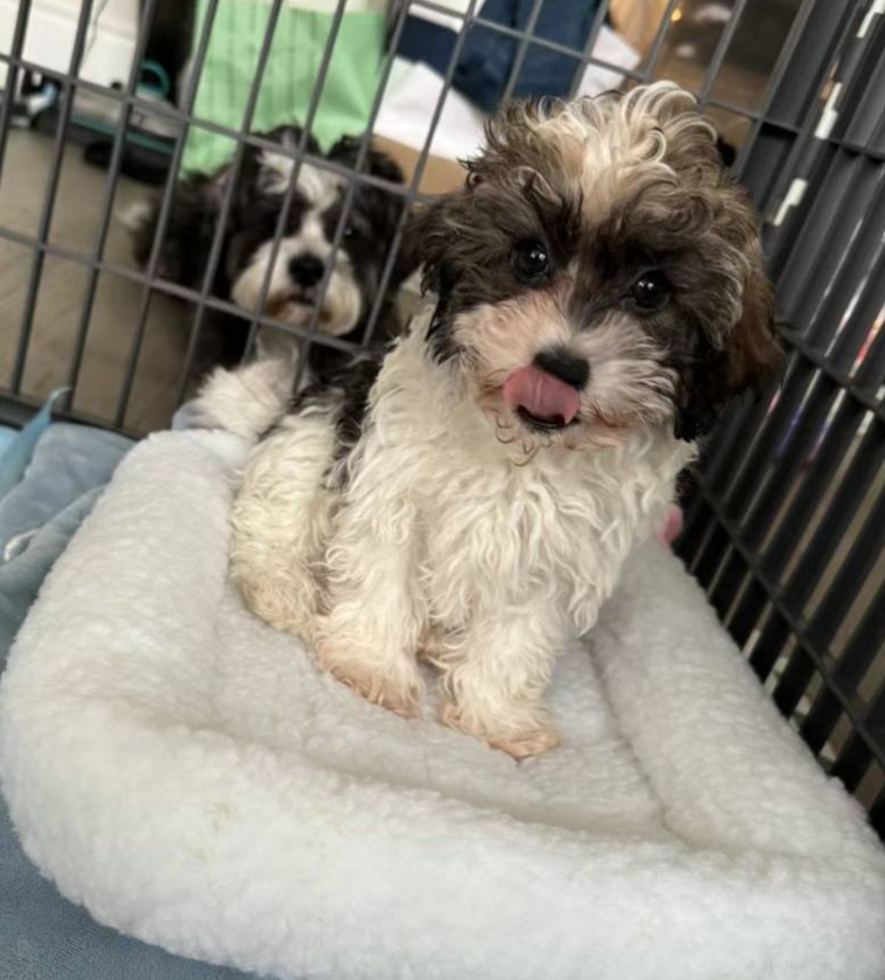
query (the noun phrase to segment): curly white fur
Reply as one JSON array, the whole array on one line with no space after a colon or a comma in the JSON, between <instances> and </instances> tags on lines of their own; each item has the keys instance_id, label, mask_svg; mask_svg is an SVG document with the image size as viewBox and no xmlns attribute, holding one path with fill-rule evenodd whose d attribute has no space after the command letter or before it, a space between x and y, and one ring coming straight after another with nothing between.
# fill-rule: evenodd
<instances>
[{"instance_id":1,"label":"curly white fur","mask_svg":"<svg viewBox=\"0 0 885 980\"><path fill-rule=\"evenodd\" d=\"M526 461L500 440L459 369L432 361L425 340L427 317L386 358L373 392L365 430L348 463L349 478L342 492L333 490L334 406L325 412L312 408L290 418L252 453L233 512L232 571L251 607L271 623L316 640L322 665L368 698L405 714L412 713L423 688L418 651L440 669L445 721L519 757L546 750L558 741L541 698L557 655L574 635L588 632L615 584L622 564L636 540L649 534L672 499L675 477L693 454L693 447L676 441L666 426L637 428L618 445L584 452L553 445Z\"/></svg>"}]
</instances>

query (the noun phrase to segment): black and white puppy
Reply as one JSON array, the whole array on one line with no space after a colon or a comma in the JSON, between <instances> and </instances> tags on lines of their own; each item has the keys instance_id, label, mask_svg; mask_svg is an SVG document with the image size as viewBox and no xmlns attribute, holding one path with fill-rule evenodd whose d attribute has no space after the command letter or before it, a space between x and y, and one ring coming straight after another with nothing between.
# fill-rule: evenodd
<instances>
[{"instance_id":1,"label":"black and white puppy","mask_svg":"<svg viewBox=\"0 0 885 980\"><path fill-rule=\"evenodd\" d=\"M212 291L216 297L234 302L250 317L258 302L271 259L272 243L283 200L295 166L293 156L247 145L239 172ZM332 249L331 245L341 213L347 183L338 174L303 162L270 278L265 315L296 326L308 326ZM333 266L317 324L320 332L358 343L380 287L384 264L402 212L401 199L383 189L362 185L356 190L347 226ZM159 277L197 290L201 287L232 169L229 163L210 175L193 174L179 181L174 194L159 260ZM141 265L147 265L157 228L158 206L154 203L133 223L135 255ZM243 350L249 319L215 318L219 330L224 331L222 361L236 361ZM404 176L394 160L372 148L363 169L367 173L393 183L401 183ZM356 164L359 141L347 136L334 145L325 158L350 169ZM283 125L262 137L278 144L292 153L300 141L300 129ZM389 338L398 326L392 304L385 299L376 335L379 341ZM315 344L311 349L314 370L324 358L339 361L332 350ZM392 296L408 269L398 268L387 292ZM322 155L319 146L311 139L306 150L313 155Z\"/></svg>"},{"instance_id":2,"label":"black and white puppy","mask_svg":"<svg viewBox=\"0 0 885 980\"><path fill-rule=\"evenodd\" d=\"M406 715L414 710L424 688L419 658L438 668L443 721L519 758L543 752L558 742L542 698L558 651L593 627L631 549L661 523L674 494L677 475L696 456L696 442L729 396L754 385L779 362L772 291L764 274L755 211L719 160L714 133L687 92L665 81L617 95L539 106L513 104L489 128L487 149L470 164L466 188L441 199L418 217L415 241L434 302L381 361L363 360L322 388L306 393L252 449L232 511L231 572L251 609L275 626L314 641L321 666L374 702Z\"/></svg>"}]
</instances>

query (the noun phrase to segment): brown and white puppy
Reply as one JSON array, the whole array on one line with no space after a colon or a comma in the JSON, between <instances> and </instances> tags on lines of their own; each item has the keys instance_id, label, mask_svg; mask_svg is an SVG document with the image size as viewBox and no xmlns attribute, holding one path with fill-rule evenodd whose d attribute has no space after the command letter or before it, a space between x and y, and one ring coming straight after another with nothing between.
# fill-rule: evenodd
<instances>
[{"instance_id":1,"label":"brown and white puppy","mask_svg":"<svg viewBox=\"0 0 885 980\"><path fill-rule=\"evenodd\" d=\"M432 307L380 361L361 360L322 387L304 393L251 454L233 510L232 572L251 608L272 624L315 641L321 665L371 700L407 715L414 710L424 688L419 656L438 668L444 722L521 758L551 748L558 740L542 698L558 651L592 628L629 552L664 517L678 472L696 455L695 442L729 396L754 384L779 361L771 290L763 271L755 214L719 160L713 131L688 94L668 82L628 93L540 106L512 105L489 128L487 149L470 166L466 188L437 202L418 218L413 240L425 265L425 286L436 295Z\"/></svg>"}]
</instances>

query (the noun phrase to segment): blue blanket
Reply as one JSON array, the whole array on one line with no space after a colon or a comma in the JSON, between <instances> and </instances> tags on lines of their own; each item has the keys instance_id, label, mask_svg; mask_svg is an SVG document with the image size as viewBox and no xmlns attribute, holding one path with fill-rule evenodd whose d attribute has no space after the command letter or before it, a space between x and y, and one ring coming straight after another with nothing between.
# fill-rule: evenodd
<instances>
[{"instance_id":1,"label":"blue blanket","mask_svg":"<svg viewBox=\"0 0 885 980\"><path fill-rule=\"evenodd\" d=\"M0 461L0 482L4 488L0 505L0 672L5 666L8 649L50 569L93 506L131 442L118 435L73 425L58 424L47 427L45 417L7 447ZM97 925L83 909L66 901L24 856L0 797L0 980L238 980L246 974L180 958Z\"/></svg>"}]
</instances>

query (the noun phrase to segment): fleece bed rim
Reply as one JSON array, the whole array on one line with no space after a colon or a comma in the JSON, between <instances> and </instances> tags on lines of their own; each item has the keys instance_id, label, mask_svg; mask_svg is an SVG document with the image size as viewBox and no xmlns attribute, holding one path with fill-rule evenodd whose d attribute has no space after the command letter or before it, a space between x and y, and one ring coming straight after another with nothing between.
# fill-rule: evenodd
<instances>
[{"instance_id":1,"label":"fleece bed rim","mask_svg":"<svg viewBox=\"0 0 885 980\"><path fill-rule=\"evenodd\" d=\"M226 730L213 699L215 633L226 592L226 521L232 482L248 446L224 433L188 432L153 436L124 459L105 495L54 569L18 638L0 686L0 782L25 851L67 898L84 905L98 921L182 955L287 978L467 980L578 980L775 980L795 977L879 980L885 971L885 857L855 801L825 776L765 695L695 584L672 555L650 542L631 561L590 642L594 666L620 730L661 808L658 831L544 821L543 811L528 819L428 787L319 763L306 740L278 744L240 739ZM150 591L137 574L155 568Z\"/></svg>"}]
</instances>

